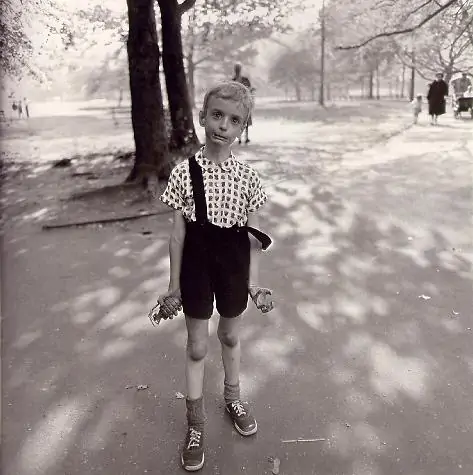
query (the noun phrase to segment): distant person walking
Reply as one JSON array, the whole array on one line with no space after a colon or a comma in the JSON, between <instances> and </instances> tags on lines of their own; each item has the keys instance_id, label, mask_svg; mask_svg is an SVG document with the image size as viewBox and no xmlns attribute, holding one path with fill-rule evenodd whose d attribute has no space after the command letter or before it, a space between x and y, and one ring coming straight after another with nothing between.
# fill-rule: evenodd
<instances>
[{"instance_id":1,"label":"distant person walking","mask_svg":"<svg viewBox=\"0 0 473 475\"><path fill-rule=\"evenodd\" d=\"M241 70L242 68L240 64L235 64L234 69L234 76L232 80L240 83L247 87L253 95L255 88L252 87L249 79L241 74ZM246 135L245 143L250 143L249 134L249 128L252 124L252 116L250 112L246 126L244 130ZM238 140L238 143L241 144L241 134Z\"/></svg>"},{"instance_id":2,"label":"distant person walking","mask_svg":"<svg viewBox=\"0 0 473 475\"><path fill-rule=\"evenodd\" d=\"M410 103L411 105L413 116L413 123L417 125L419 115L422 111L422 95L418 94L414 100Z\"/></svg>"},{"instance_id":3,"label":"distant person walking","mask_svg":"<svg viewBox=\"0 0 473 475\"><path fill-rule=\"evenodd\" d=\"M459 96L461 96L469 90L469 89L472 85L472 83L466 72L463 72L461 77L458 79L454 81L452 81L455 94Z\"/></svg>"},{"instance_id":4,"label":"distant person walking","mask_svg":"<svg viewBox=\"0 0 473 475\"><path fill-rule=\"evenodd\" d=\"M436 125L437 123L438 116L445 114L446 110L446 105L445 96L448 96L448 84L444 81L442 73L438 73L434 82L432 82L429 86L427 97L429 108L429 114L431 117L431 125Z\"/></svg>"},{"instance_id":5,"label":"distant person walking","mask_svg":"<svg viewBox=\"0 0 473 475\"><path fill-rule=\"evenodd\" d=\"M24 97L23 102L25 110L26 117L28 118L30 117L29 112L29 103L26 97Z\"/></svg>"},{"instance_id":6,"label":"distant person walking","mask_svg":"<svg viewBox=\"0 0 473 475\"><path fill-rule=\"evenodd\" d=\"M23 114L23 109L22 102L20 99L18 102L17 108L18 106L18 113L19 119L21 119Z\"/></svg>"}]
</instances>

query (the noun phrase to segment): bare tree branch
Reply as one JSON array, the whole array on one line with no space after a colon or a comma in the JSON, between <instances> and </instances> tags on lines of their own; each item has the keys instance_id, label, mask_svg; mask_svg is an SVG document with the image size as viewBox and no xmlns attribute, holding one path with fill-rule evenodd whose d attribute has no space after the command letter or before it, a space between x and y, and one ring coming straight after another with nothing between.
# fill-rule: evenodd
<instances>
[{"instance_id":1,"label":"bare tree branch","mask_svg":"<svg viewBox=\"0 0 473 475\"><path fill-rule=\"evenodd\" d=\"M415 14L421 10L423 8L428 5L432 3L432 0L426 0L425 2L412 11L407 14L403 19L405 21L406 21L410 18L409 17Z\"/></svg>"},{"instance_id":2,"label":"bare tree branch","mask_svg":"<svg viewBox=\"0 0 473 475\"><path fill-rule=\"evenodd\" d=\"M291 51L295 51L294 50L293 48L282 41L276 38L272 37L268 38L270 41Z\"/></svg>"},{"instance_id":3,"label":"bare tree branch","mask_svg":"<svg viewBox=\"0 0 473 475\"><path fill-rule=\"evenodd\" d=\"M181 15L188 11L190 9L195 5L196 1L197 0L184 0L183 2L178 5L178 14Z\"/></svg>"},{"instance_id":4,"label":"bare tree branch","mask_svg":"<svg viewBox=\"0 0 473 475\"><path fill-rule=\"evenodd\" d=\"M457 0L449 0L447 3L441 6L436 10L430 14L421 21L412 27L402 29L392 30L394 31L380 33L371 37L360 43L352 45L346 46L337 46L336 49L339 50L348 50L357 49L362 47L368 44L377 39L401 35L415 31L430 21L442 12L457 2Z\"/></svg>"}]
</instances>

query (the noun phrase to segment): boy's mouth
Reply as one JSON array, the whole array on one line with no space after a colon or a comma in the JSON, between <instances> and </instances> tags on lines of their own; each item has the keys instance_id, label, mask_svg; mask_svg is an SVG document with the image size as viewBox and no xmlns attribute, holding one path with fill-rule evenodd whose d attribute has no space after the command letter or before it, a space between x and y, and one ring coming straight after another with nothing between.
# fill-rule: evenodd
<instances>
[{"instance_id":1,"label":"boy's mouth","mask_svg":"<svg viewBox=\"0 0 473 475\"><path fill-rule=\"evenodd\" d=\"M228 138L222 135L214 133L213 136L213 138L219 141L226 142L228 142Z\"/></svg>"}]
</instances>

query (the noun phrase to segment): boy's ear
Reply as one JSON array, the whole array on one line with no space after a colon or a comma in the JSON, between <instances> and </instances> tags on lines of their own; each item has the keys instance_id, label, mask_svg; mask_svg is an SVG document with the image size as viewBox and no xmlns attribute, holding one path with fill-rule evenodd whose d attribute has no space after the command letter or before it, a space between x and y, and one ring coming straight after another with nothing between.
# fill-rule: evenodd
<instances>
[{"instance_id":1,"label":"boy's ear","mask_svg":"<svg viewBox=\"0 0 473 475\"><path fill-rule=\"evenodd\" d=\"M205 126L205 114L203 110L202 109L199 113L199 123L201 127Z\"/></svg>"}]
</instances>

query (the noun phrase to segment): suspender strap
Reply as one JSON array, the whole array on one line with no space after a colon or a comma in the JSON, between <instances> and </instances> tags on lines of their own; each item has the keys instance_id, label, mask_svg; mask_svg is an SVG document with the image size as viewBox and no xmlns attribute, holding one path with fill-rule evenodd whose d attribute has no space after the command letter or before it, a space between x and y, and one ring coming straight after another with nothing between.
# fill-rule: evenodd
<instances>
[{"instance_id":1,"label":"suspender strap","mask_svg":"<svg viewBox=\"0 0 473 475\"><path fill-rule=\"evenodd\" d=\"M207 215L207 208L205 196L205 189L204 187L202 170L196 160L195 155L189 159L189 169L196 211L196 222L203 225L208 222ZM248 226L243 226L241 227L254 236L262 245L262 249L265 250L272 244L271 238L263 232L255 228Z\"/></svg>"},{"instance_id":2,"label":"suspender strap","mask_svg":"<svg viewBox=\"0 0 473 475\"><path fill-rule=\"evenodd\" d=\"M196 219L197 223L202 224L207 223L207 208L205 196L205 190L203 180L203 176L201 168L197 162L194 155L189 160L189 169L194 198L196 215Z\"/></svg>"},{"instance_id":3,"label":"suspender strap","mask_svg":"<svg viewBox=\"0 0 473 475\"><path fill-rule=\"evenodd\" d=\"M244 230L245 229L251 234L258 240L259 240L262 245L262 249L265 250L272 244L272 240L271 239L268 235L261 231L255 228L248 226L243 226Z\"/></svg>"}]
</instances>

